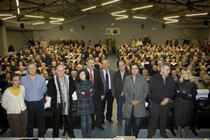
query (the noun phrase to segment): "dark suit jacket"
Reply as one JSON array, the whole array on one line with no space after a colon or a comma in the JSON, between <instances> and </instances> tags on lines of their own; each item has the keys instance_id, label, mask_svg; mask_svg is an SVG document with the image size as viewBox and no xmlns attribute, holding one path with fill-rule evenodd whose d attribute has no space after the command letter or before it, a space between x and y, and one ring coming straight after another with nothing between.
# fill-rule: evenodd
<instances>
[{"instance_id":1,"label":"dark suit jacket","mask_svg":"<svg viewBox=\"0 0 210 140\"><path fill-rule=\"evenodd\" d=\"M111 81L110 79L111 83L111 90L113 98L115 95L115 91L113 81L114 81L113 77L114 79L114 73L116 73L112 70L109 70ZM104 94L105 92L105 90L106 86L105 88L106 84L105 82L106 82L104 78L104 75L103 70L104 69L100 70L101 77L103 84L104 90Z\"/></svg>"},{"instance_id":2,"label":"dark suit jacket","mask_svg":"<svg viewBox=\"0 0 210 140\"><path fill-rule=\"evenodd\" d=\"M123 79L124 79L122 82L122 80L120 70L119 70L116 72L115 73L113 77L114 81L113 79L113 83L115 90L115 96L117 99L122 98L121 94L123 90L124 84L125 78L126 76L130 75L130 72L127 70L125 71Z\"/></svg>"},{"instance_id":3,"label":"dark suit jacket","mask_svg":"<svg viewBox=\"0 0 210 140\"><path fill-rule=\"evenodd\" d=\"M57 92L55 83L54 78L54 77L50 79L47 86L47 96L50 96L51 98L51 108L53 112L57 112L58 107L57 104ZM73 80L69 75L69 110L70 112L71 111L72 107L72 95L73 93L76 89L75 84L73 84ZM71 113L69 112L69 113L70 115Z\"/></svg>"},{"instance_id":4,"label":"dark suit jacket","mask_svg":"<svg viewBox=\"0 0 210 140\"><path fill-rule=\"evenodd\" d=\"M103 84L100 73L101 72L96 69L94 69L93 73L94 71L94 82L93 86L94 84L95 94L93 96L94 98L102 100L100 99L102 94L103 95L104 95L104 91Z\"/></svg>"},{"instance_id":5,"label":"dark suit jacket","mask_svg":"<svg viewBox=\"0 0 210 140\"><path fill-rule=\"evenodd\" d=\"M151 80L150 87L150 93L151 101L156 104L160 104L163 99L166 98L171 98L175 93L176 88L176 84L172 76L170 75L169 74L166 78L165 84L164 85L164 81L161 75L159 74L161 73L158 73L154 75L153 76Z\"/></svg>"}]
</instances>

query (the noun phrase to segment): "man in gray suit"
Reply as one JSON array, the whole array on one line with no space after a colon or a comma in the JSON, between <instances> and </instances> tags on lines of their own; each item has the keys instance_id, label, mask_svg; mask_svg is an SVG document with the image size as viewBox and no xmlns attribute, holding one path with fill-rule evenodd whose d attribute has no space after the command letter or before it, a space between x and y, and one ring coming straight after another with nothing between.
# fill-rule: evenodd
<instances>
[{"instance_id":1,"label":"man in gray suit","mask_svg":"<svg viewBox=\"0 0 210 140\"><path fill-rule=\"evenodd\" d=\"M131 64L131 69L132 75L127 76L125 80L123 92L125 96L124 110L123 115L124 113L125 123L125 136L134 136L137 138L139 130L140 130L140 124L141 118L146 116L145 98L146 98L148 91L148 86L147 81L143 76L139 74L139 69L137 64L136 63L132 63L134 64Z\"/></svg>"},{"instance_id":2,"label":"man in gray suit","mask_svg":"<svg viewBox=\"0 0 210 140\"><path fill-rule=\"evenodd\" d=\"M106 102L107 104L106 120L109 121L111 123L113 123L112 118L111 120L112 116L112 112L114 97L114 92L115 94L114 89L113 80L113 76L115 72L114 71L109 69L109 61L106 59L102 61L102 64L103 68L100 72L102 81L103 81L105 97L103 101L102 102L102 121L104 124L105 115L104 117L104 113Z\"/></svg>"}]
</instances>

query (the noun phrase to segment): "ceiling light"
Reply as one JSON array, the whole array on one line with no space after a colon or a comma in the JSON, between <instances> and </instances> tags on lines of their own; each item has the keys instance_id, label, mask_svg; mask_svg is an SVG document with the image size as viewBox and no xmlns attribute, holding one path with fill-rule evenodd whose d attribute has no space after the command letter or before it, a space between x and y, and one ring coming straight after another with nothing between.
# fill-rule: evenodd
<instances>
[{"instance_id":1,"label":"ceiling light","mask_svg":"<svg viewBox=\"0 0 210 140\"><path fill-rule=\"evenodd\" d=\"M121 16L123 17L114 18L117 20L124 19L128 18L127 14L126 16Z\"/></svg>"},{"instance_id":2,"label":"ceiling light","mask_svg":"<svg viewBox=\"0 0 210 140\"><path fill-rule=\"evenodd\" d=\"M134 10L132 11L143 9L150 8L154 6L152 5L147 5L149 6L144 6L131 9Z\"/></svg>"},{"instance_id":3,"label":"ceiling light","mask_svg":"<svg viewBox=\"0 0 210 140\"><path fill-rule=\"evenodd\" d=\"M11 16L9 17L3 18L0 20L6 20L11 19L17 17L15 16Z\"/></svg>"},{"instance_id":4,"label":"ceiling light","mask_svg":"<svg viewBox=\"0 0 210 140\"><path fill-rule=\"evenodd\" d=\"M50 24L62 25L64 23L54 22L50 22Z\"/></svg>"},{"instance_id":5,"label":"ceiling light","mask_svg":"<svg viewBox=\"0 0 210 140\"><path fill-rule=\"evenodd\" d=\"M16 4L18 8L19 6L19 0L16 0Z\"/></svg>"},{"instance_id":6,"label":"ceiling light","mask_svg":"<svg viewBox=\"0 0 210 140\"><path fill-rule=\"evenodd\" d=\"M147 19L147 17L135 16L133 16L133 18L138 19Z\"/></svg>"},{"instance_id":7,"label":"ceiling light","mask_svg":"<svg viewBox=\"0 0 210 140\"><path fill-rule=\"evenodd\" d=\"M32 25L36 25L45 24L45 22L35 22L37 23L32 23Z\"/></svg>"},{"instance_id":8,"label":"ceiling light","mask_svg":"<svg viewBox=\"0 0 210 140\"><path fill-rule=\"evenodd\" d=\"M195 13L197 14L192 14L184 15L187 17L197 16L208 15L208 13Z\"/></svg>"},{"instance_id":9,"label":"ceiling light","mask_svg":"<svg viewBox=\"0 0 210 140\"><path fill-rule=\"evenodd\" d=\"M180 20L172 20L170 21L166 21L165 24L176 23Z\"/></svg>"},{"instance_id":10,"label":"ceiling light","mask_svg":"<svg viewBox=\"0 0 210 140\"><path fill-rule=\"evenodd\" d=\"M20 10L19 7L17 8L18 16L20 14Z\"/></svg>"},{"instance_id":11,"label":"ceiling light","mask_svg":"<svg viewBox=\"0 0 210 140\"><path fill-rule=\"evenodd\" d=\"M13 16L13 14L0 14L0 16L4 17L4 16L8 17L9 16Z\"/></svg>"},{"instance_id":12,"label":"ceiling light","mask_svg":"<svg viewBox=\"0 0 210 140\"><path fill-rule=\"evenodd\" d=\"M64 18L60 18L50 17L50 19L55 20L63 20L64 22Z\"/></svg>"},{"instance_id":13,"label":"ceiling light","mask_svg":"<svg viewBox=\"0 0 210 140\"><path fill-rule=\"evenodd\" d=\"M93 7L86 8L82 10L82 12L96 8L96 6L91 6Z\"/></svg>"},{"instance_id":14,"label":"ceiling light","mask_svg":"<svg viewBox=\"0 0 210 140\"><path fill-rule=\"evenodd\" d=\"M170 16L162 18L165 20L169 20L175 18L179 18L181 16Z\"/></svg>"},{"instance_id":15,"label":"ceiling light","mask_svg":"<svg viewBox=\"0 0 210 140\"><path fill-rule=\"evenodd\" d=\"M123 11L112 12L111 15L114 15L126 12L126 10L121 10Z\"/></svg>"},{"instance_id":16,"label":"ceiling light","mask_svg":"<svg viewBox=\"0 0 210 140\"><path fill-rule=\"evenodd\" d=\"M54 21L50 21L50 23L61 23L63 21L56 21L52 20Z\"/></svg>"},{"instance_id":17,"label":"ceiling light","mask_svg":"<svg viewBox=\"0 0 210 140\"><path fill-rule=\"evenodd\" d=\"M25 17L34 18L39 18L43 19L45 17L41 16L29 15L25 15Z\"/></svg>"},{"instance_id":18,"label":"ceiling light","mask_svg":"<svg viewBox=\"0 0 210 140\"><path fill-rule=\"evenodd\" d=\"M103 6L113 3L120 1L121 0L114 0L100 4Z\"/></svg>"}]
</instances>

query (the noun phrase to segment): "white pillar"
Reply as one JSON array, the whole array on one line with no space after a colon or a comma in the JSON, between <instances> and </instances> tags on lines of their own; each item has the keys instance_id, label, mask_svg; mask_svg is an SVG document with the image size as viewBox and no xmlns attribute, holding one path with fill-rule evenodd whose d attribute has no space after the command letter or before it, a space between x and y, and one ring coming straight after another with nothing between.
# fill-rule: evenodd
<instances>
[{"instance_id":1,"label":"white pillar","mask_svg":"<svg viewBox=\"0 0 210 140\"><path fill-rule=\"evenodd\" d=\"M7 41L6 26L7 25L2 24L4 25L0 25L0 56L4 56L7 55L8 51Z\"/></svg>"}]
</instances>

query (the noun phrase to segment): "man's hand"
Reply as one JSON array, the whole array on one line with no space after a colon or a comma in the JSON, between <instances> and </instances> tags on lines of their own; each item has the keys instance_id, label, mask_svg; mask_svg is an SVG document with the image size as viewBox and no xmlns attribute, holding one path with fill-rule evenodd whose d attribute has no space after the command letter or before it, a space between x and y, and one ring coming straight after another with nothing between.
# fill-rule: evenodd
<instances>
[{"instance_id":1,"label":"man's hand","mask_svg":"<svg viewBox=\"0 0 210 140\"><path fill-rule=\"evenodd\" d=\"M164 98L164 99L160 104L160 105L164 106L171 100L168 98Z\"/></svg>"},{"instance_id":2,"label":"man's hand","mask_svg":"<svg viewBox=\"0 0 210 140\"><path fill-rule=\"evenodd\" d=\"M138 106L139 102L140 101L134 100L130 103L132 103L132 105L136 106L137 104Z\"/></svg>"},{"instance_id":3,"label":"man's hand","mask_svg":"<svg viewBox=\"0 0 210 140\"><path fill-rule=\"evenodd\" d=\"M81 92L82 95L85 95L85 92Z\"/></svg>"},{"instance_id":4,"label":"man's hand","mask_svg":"<svg viewBox=\"0 0 210 140\"><path fill-rule=\"evenodd\" d=\"M106 95L101 95L101 100L104 100L105 96Z\"/></svg>"},{"instance_id":5,"label":"man's hand","mask_svg":"<svg viewBox=\"0 0 210 140\"><path fill-rule=\"evenodd\" d=\"M124 92L121 92L121 96L124 96Z\"/></svg>"}]
</instances>

